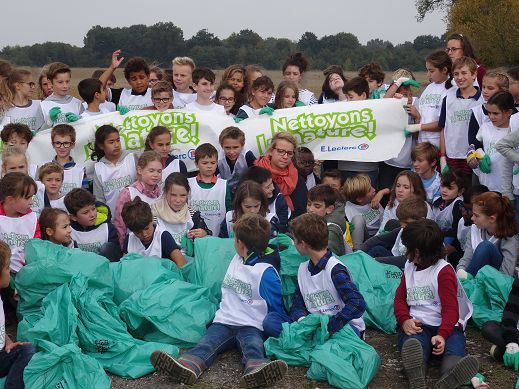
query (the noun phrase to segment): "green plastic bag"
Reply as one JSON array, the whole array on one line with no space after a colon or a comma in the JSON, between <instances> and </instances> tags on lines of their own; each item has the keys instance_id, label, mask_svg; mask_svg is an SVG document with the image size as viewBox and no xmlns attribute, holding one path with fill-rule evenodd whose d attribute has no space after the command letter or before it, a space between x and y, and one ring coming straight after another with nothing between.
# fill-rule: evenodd
<instances>
[{"instance_id":1,"label":"green plastic bag","mask_svg":"<svg viewBox=\"0 0 519 389\"><path fill-rule=\"evenodd\" d=\"M70 282L73 276L80 272L88 278L89 287L98 290L99 295L105 295L111 300L113 296L113 282L109 267L109 261L105 258L94 253L84 252L78 249L71 249L38 239L30 239L25 246L25 257L28 263L18 273L16 279L16 285L20 298L18 305L18 314L24 317L39 313L43 298L57 287Z\"/></svg>"},{"instance_id":2,"label":"green plastic bag","mask_svg":"<svg viewBox=\"0 0 519 389\"><path fill-rule=\"evenodd\" d=\"M131 334L137 338L149 341L173 344L179 347L192 347L196 345L206 331L206 326L211 322L218 307L218 303L208 288L176 280L170 280L162 283L152 285L145 290L136 292L119 306L119 314L127 324Z\"/></svg>"},{"instance_id":3,"label":"green plastic bag","mask_svg":"<svg viewBox=\"0 0 519 389\"><path fill-rule=\"evenodd\" d=\"M179 351L177 347L170 345L153 343L149 343L133 338L127 331L126 325L120 321L118 315L115 319L104 307L110 304L101 305L95 297L95 290L88 288L88 279L82 275L72 278L70 286L71 297L79 315L78 325L79 347L88 355L96 359L103 365L104 369L125 378L137 378L155 371L150 362L150 356L153 351L161 349L177 357ZM116 309L114 303L110 302L112 306Z\"/></svg>"},{"instance_id":4,"label":"green plastic bag","mask_svg":"<svg viewBox=\"0 0 519 389\"><path fill-rule=\"evenodd\" d=\"M288 313L292 304L292 299L297 283L297 275L300 264L308 260L308 257L302 257L298 252L294 246L290 246L287 250L280 252L281 264L279 273L282 284L283 305Z\"/></svg>"},{"instance_id":5,"label":"green plastic bag","mask_svg":"<svg viewBox=\"0 0 519 389\"><path fill-rule=\"evenodd\" d=\"M80 348L73 344L68 344L60 347L50 342L43 340L36 340L35 345L39 351L32 358L28 365L24 370L23 377L26 388L51 389L61 388L66 389L109 389L111 384L111 380L106 374L99 362L87 355L83 354Z\"/></svg>"}]
</instances>

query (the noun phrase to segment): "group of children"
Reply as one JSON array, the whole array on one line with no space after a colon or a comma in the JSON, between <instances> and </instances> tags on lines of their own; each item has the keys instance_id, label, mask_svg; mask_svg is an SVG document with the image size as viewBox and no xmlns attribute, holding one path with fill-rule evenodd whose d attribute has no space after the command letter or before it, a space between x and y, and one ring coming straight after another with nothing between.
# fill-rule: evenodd
<instances>
[{"instance_id":1,"label":"group of children","mask_svg":"<svg viewBox=\"0 0 519 389\"><path fill-rule=\"evenodd\" d=\"M77 88L84 103L69 95L71 69L61 63L50 64L39 81L43 100L30 100L35 86L31 72L15 67L0 83L0 92L6 124L0 133L5 149L2 155L0 190L0 257L3 298L16 305L15 281L17 272L25 265L24 245L30 238L40 238L58 245L97 253L114 262L129 253L170 259L179 268L196 257L196 240L209 236L234 239L236 251L222 286L222 301L214 320L197 347L177 359L159 350L150 359L155 368L191 385L219 353L237 345L242 350L244 371L241 383L245 388L271 384L285 376L287 363L264 359L263 342L268 336L279 336L283 323L303 320L308 314L330 314L329 335L348 326L364 340L363 313L367 307L347 267L336 257L361 250L379 262L398 266L404 273L395 297L395 314L399 326L398 343L407 376L413 388L425 388L425 366L431 354L444 356L437 388L453 388L477 375L478 359L465 355L464 327L473 309L457 278L471 279L487 264L510 276L517 277L519 182L516 178L519 168L516 103L519 99L519 68L489 71L483 78L466 36L455 34L449 39L450 50L433 52L425 60L430 83L418 99L411 95L411 85L417 85L411 72L403 68L394 73L392 85L384 85L385 74L378 63L368 64L349 82L338 65L327 68L320 98L299 85L310 64L299 52L289 57L282 67L284 80L277 88L259 67L234 65L224 71L219 88L214 90L215 74L207 67L196 67L190 58L174 58L170 84L158 68L151 69L143 58L133 58L124 65L124 75L132 89L116 88L113 72L121 65L120 51L114 51L110 68L80 82ZM185 164L171 153L171 132L167 127L155 126L145 138L145 151L139 154L123 149L117 128L105 124L96 130L91 156L95 163L92 183L87 180L85 168L70 156L76 140L75 128L68 123L117 110L122 116L131 110L191 109L232 116L237 123L253 116L298 106L361 100L372 98L400 98L409 118L404 146L396 158L381 162L324 161L321 171L310 149L298 146L291 133L275 133L265 156L257 156L245 146L245 133L233 125L222 130L219 139L220 150L209 143L198 145L193 155L198 175L188 174ZM279 247L267 244L275 236L282 247L294 244L299 253L310 260L301 264L291 309L285 313L282 302ZM26 151L35 133L51 128L51 143L56 153L55 158L39 167L30 163ZM495 322L483 332L497 345L491 355L508 363L518 358L517 333L500 335ZM26 363L35 351L27 345ZM5 339L6 350L16 344ZM516 285L509 299L517 297Z\"/></svg>"}]
</instances>

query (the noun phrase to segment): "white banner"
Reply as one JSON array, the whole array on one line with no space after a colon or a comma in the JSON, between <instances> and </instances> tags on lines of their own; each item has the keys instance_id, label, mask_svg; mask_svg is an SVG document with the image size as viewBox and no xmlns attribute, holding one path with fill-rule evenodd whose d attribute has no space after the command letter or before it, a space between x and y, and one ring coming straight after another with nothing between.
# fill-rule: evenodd
<instances>
[{"instance_id":1,"label":"white banner","mask_svg":"<svg viewBox=\"0 0 519 389\"><path fill-rule=\"evenodd\" d=\"M91 117L72 123L76 131L76 145L71 154L75 161L86 166L89 179L92 179L94 161L90 160L91 148L97 128L109 123L119 129L123 149L139 151L143 150L146 137L153 127L160 125L170 128L172 133L172 153L185 162L189 171L195 170L194 161L194 151L198 144L210 143L220 150L218 138L221 131L228 126L236 126L243 130L246 136L246 144L257 157L266 153L270 141L274 133L281 131L289 131L298 139L298 145L305 146L312 150L316 159L343 160L373 162L386 160L397 156L405 142L404 129L407 123L407 115L403 109L401 99L382 99L318 105L278 110L271 116L265 114L245 120L237 124L229 117L218 114L187 110L169 110L165 112L151 111L132 111L122 117L118 112ZM51 145L50 128L37 134L30 143L28 153L30 161L39 165L54 158L55 153Z\"/></svg>"}]
</instances>

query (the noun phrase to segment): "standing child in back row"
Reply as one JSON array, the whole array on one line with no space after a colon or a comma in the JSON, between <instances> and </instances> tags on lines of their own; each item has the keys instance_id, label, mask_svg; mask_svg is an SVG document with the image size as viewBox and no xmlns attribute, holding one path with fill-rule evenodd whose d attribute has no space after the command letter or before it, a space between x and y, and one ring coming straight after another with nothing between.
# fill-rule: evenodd
<instances>
[{"instance_id":1,"label":"standing child in back row","mask_svg":"<svg viewBox=\"0 0 519 389\"><path fill-rule=\"evenodd\" d=\"M224 106L214 103L211 99L214 93L214 89L215 75L213 71L207 67L199 67L194 70L192 74L192 86L196 93L196 100L190 103L186 104L185 109L195 110L209 112L218 113L223 115L227 115Z\"/></svg>"}]
</instances>

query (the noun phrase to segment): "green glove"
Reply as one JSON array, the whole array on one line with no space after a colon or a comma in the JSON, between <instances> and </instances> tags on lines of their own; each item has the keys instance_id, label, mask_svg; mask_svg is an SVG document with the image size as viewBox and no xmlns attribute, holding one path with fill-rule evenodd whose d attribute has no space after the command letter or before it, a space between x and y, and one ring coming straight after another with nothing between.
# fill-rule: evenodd
<instances>
[{"instance_id":1,"label":"green glove","mask_svg":"<svg viewBox=\"0 0 519 389\"><path fill-rule=\"evenodd\" d=\"M418 88L420 88L420 87L419 83L412 79L410 79L408 80L403 82L402 85L412 85Z\"/></svg>"},{"instance_id":2,"label":"green glove","mask_svg":"<svg viewBox=\"0 0 519 389\"><path fill-rule=\"evenodd\" d=\"M351 222L347 222L348 224L349 229L350 233L355 229L355 225Z\"/></svg>"},{"instance_id":3,"label":"green glove","mask_svg":"<svg viewBox=\"0 0 519 389\"><path fill-rule=\"evenodd\" d=\"M477 373L471 380L464 384L464 386L468 386L473 384L473 380L474 382L476 378L477 380L477 385L476 384L472 385L475 387L478 385L484 383L485 377L483 376L479 373Z\"/></svg>"},{"instance_id":4,"label":"green glove","mask_svg":"<svg viewBox=\"0 0 519 389\"><path fill-rule=\"evenodd\" d=\"M296 101L295 106L298 107L306 106L303 102L299 101Z\"/></svg>"},{"instance_id":5,"label":"green glove","mask_svg":"<svg viewBox=\"0 0 519 389\"><path fill-rule=\"evenodd\" d=\"M480 162L479 167L482 172L488 174L491 172L491 167L490 169L491 162L490 157L487 155L486 154Z\"/></svg>"},{"instance_id":6,"label":"green glove","mask_svg":"<svg viewBox=\"0 0 519 389\"><path fill-rule=\"evenodd\" d=\"M181 246L186 248L186 255L193 257L194 251L193 241L187 237L187 231L186 231L183 236L181 242Z\"/></svg>"},{"instance_id":7,"label":"green glove","mask_svg":"<svg viewBox=\"0 0 519 389\"><path fill-rule=\"evenodd\" d=\"M57 118L57 117L61 112L61 108L59 107L52 107L49 112L49 116L52 122L55 122Z\"/></svg>"},{"instance_id":8,"label":"green glove","mask_svg":"<svg viewBox=\"0 0 519 389\"><path fill-rule=\"evenodd\" d=\"M513 171L513 175L517 175L519 172L519 168L517 168L517 169Z\"/></svg>"},{"instance_id":9,"label":"green glove","mask_svg":"<svg viewBox=\"0 0 519 389\"><path fill-rule=\"evenodd\" d=\"M517 371L519 370L519 352L513 353L515 354L509 354L507 350L503 356L503 360L506 367L507 366L514 368L516 372Z\"/></svg>"},{"instance_id":10,"label":"green glove","mask_svg":"<svg viewBox=\"0 0 519 389\"><path fill-rule=\"evenodd\" d=\"M230 236L229 234L229 238L234 238L235 234L234 235L234 231L231 231Z\"/></svg>"},{"instance_id":11,"label":"green glove","mask_svg":"<svg viewBox=\"0 0 519 389\"><path fill-rule=\"evenodd\" d=\"M327 341L328 340L330 336L329 332L327 332L325 336L325 339L323 340Z\"/></svg>"},{"instance_id":12,"label":"green glove","mask_svg":"<svg viewBox=\"0 0 519 389\"><path fill-rule=\"evenodd\" d=\"M381 231L377 234L380 235L387 233L389 231L383 230L379 230Z\"/></svg>"},{"instance_id":13,"label":"green glove","mask_svg":"<svg viewBox=\"0 0 519 389\"><path fill-rule=\"evenodd\" d=\"M12 277L11 275L10 278L10 282L9 286L14 290L16 288L15 284L15 280Z\"/></svg>"},{"instance_id":14,"label":"green glove","mask_svg":"<svg viewBox=\"0 0 519 389\"><path fill-rule=\"evenodd\" d=\"M268 107L269 106L262 108L259 113L260 115L263 114L267 114L271 117L274 112L275 111L274 108Z\"/></svg>"},{"instance_id":15,"label":"green glove","mask_svg":"<svg viewBox=\"0 0 519 389\"><path fill-rule=\"evenodd\" d=\"M277 239L278 243L283 245L289 247L292 245L292 241L291 238L286 235L281 233L282 234L278 234Z\"/></svg>"},{"instance_id":16,"label":"green glove","mask_svg":"<svg viewBox=\"0 0 519 389\"><path fill-rule=\"evenodd\" d=\"M75 114L71 112L67 112L66 114L65 112L65 116L69 122L74 122L79 120L78 116Z\"/></svg>"},{"instance_id":17,"label":"green glove","mask_svg":"<svg viewBox=\"0 0 519 389\"><path fill-rule=\"evenodd\" d=\"M233 120L234 118L235 123L238 123L244 120L243 118L234 117Z\"/></svg>"},{"instance_id":18,"label":"green glove","mask_svg":"<svg viewBox=\"0 0 519 389\"><path fill-rule=\"evenodd\" d=\"M117 105L116 110L121 114L119 115L124 115L130 111L130 109L124 106Z\"/></svg>"},{"instance_id":19,"label":"green glove","mask_svg":"<svg viewBox=\"0 0 519 389\"><path fill-rule=\"evenodd\" d=\"M412 137L412 135L413 133L406 130L408 129L404 129L405 137L408 138Z\"/></svg>"}]
</instances>

